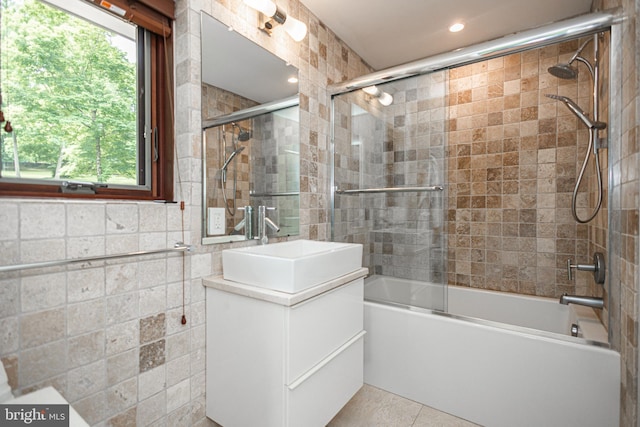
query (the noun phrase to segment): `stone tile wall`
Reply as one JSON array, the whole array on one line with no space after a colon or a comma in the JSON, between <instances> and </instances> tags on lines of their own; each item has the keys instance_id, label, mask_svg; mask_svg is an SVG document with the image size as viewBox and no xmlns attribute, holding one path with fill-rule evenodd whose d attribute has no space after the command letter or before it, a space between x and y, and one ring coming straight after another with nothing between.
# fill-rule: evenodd
<instances>
[{"instance_id":1,"label":"stone tile wall","mask_svg":"<svg viewBox=\"0 0 640 427\"><path fill-rule=\"evenodd\" d=\"M377 100L361 91L343 94L335 98L334 112L335 168L335 185L341 189L361 189L443 185L445 180L445 127L446 73L442 72L379 85L379 89L391 94L394 99L393 104L387 107L381 106ZM437 192L379 193L360 195L335 195L335 240L364 243L364 262L373 274L438 283L444 283L444 252L445 242L443 209L444 193ZM442 308L442 302L438 302L431 308Z\"/></svg>"},{"instance_id":2,"label":"stone tile wall","mask_svg":"<svg viewBox=\"0 0 640 427\"><path fill-rule=\"evenodd\" d=\"M639 234L640 182L638 174L640 154L639 131L640 117L638 79L638 68L640 64L640 42L637 19L640 13L640 3L636 0L594 0L594 9L609 9L618 7L625 19L613 29L611 36L611 79L604 82L610 85L610 105L608 129L609 137L609 165L611 170L608 238L610 242L608 272L609 291L606 296L607 300L610 343L621 355L621 427L638 426L638 366L639 362L638 341L640 311L638 300L640 288ZM597 227L594 245L598 245L604 237L602 227Z\"/></svg>"},{"instance_id":3,"label":"stone tile wall","mask_svg":"<svg viewBox=\"0 0 640 427\"><path fill-rule=\"evenodd\" d=\"M572 192L589 143L588 131L562 103L548 98L544 94L557 94L570 97L587 111L590 107L591 84L588 70L582 69L577 80L561 80L549 74L546 68L567 60L579 47L578 40L563 43L457 68L450 70L449 95L448 179L449 183L448 227L449 237L449 283L460 285L552 297L558 297L564 293L588 295L592 274L577 272L573 281L568 280L566 265L567 259L584 264L591 262L588 226L575 223L570 211ZM578 214L583 218L590 214L588 178L578 197ZM606 209L598 214L606 224ZM600 297L603 290L592 289Z\"/></svg>"},{"instance_id":4,"label":"stone tile wall","mask_svg":"<svg viewBox=\"0 0 640 427\"><path fill-rule=\"evenodd\" d=\"M306 39L298 45L281 32L270 38L258 30L258 14L239 0L180 0L176 1L175 60L176 177L175 198L186 203L184 222L178 204L137 203L115 201L87 202L29 199L0 199L0 265L5 265L170 247L178 240L194 245L194 251L185 258L184 270L181 255L155 256L0 274L0 357L9 374L10 383L18 395L51 383L60 391L92 426L201 426L211 424L205 417L205 295L201 277L221 273L221 251L230 245L201 246L201 142L200 13L201 8L301 69L301 125L302 237L324 239L328 237L328 139L329 101L325 89L328 83L354 78L372 70L296 0L283 3L288 12L308 24L310 31ZM183 270L187 324L182 326Z\"/></svg>"}]
</instances>

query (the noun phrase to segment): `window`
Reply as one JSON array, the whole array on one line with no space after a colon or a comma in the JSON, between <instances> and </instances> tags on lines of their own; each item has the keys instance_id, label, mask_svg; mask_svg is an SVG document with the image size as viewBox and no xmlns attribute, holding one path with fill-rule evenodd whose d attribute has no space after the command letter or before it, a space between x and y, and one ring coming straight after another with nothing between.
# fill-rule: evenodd
<instances>
[{"instance_id":1,"label":"window","mask_svg":"<svg viewBox=\"0 0 640 427\"><path fill-rule=\"evenodd\" d=\"M3 0L1 9L0 85L4 118L0 132L0 195L147 199L172 199L173 126L171 110L172 90L171 23L174 3L170 0L154 1L150 8L145 1L95 1L100 7L83 0Z\"/></svg>"}]
</instances>

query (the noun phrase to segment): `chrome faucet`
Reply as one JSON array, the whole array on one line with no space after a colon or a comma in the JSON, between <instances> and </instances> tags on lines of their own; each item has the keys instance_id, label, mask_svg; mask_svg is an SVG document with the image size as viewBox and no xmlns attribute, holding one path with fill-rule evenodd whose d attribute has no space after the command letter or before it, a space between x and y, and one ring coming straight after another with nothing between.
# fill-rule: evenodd
<instances>
[{"instance_id":1,"label":"chrome faucet","mask_svg":"<svg viewBox=\"0 0 640 427\"><path fill-rule=\"evenodd\" d=\"M601 309L604 307L604 302L602 298L581 296L573 295L569 295L565 293L560 298L559 302L564 305L573 304L581 305Z\"/></svg>"},{"instance_id":2,"label":"chrome faucet","mask_svg":"<svg viewBox=\"0 0 640 427\"><path fill-rule=\"evenodd\" d=\"M267 230L267 226L277 232L281 230L271 219L266 216L266 210L274 210L277 208L273 207L259 206L258 209L258 236L259 244L264 245L268 243Z\"/></svg>"},{"instance_id":3,"label":"chrome faucet","mask_svg":"<svg viewBox=\"0 0 640 427\"><path fill-rule=\"evenodd\" d=\"M252 206L247 206L240 208L236 208L244 212L244 217L239 223L235 225L234 230L237 232L244 228L244 234L246 239L249 240L253 239L252 218L253 214L253 210Z\"/></svg>"}]
</instances>

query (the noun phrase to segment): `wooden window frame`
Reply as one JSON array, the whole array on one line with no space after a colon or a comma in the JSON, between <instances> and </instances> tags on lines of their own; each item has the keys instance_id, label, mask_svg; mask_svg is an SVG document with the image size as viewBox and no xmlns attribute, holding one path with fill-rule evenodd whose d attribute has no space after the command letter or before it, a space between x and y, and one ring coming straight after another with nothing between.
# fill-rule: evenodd
<instances>
[{"instance_id":1,"label":"wooden window frame","mask_svg":"<svg viewBox=\"0 0 640 427\"><path fill-rule=\"evenodd\" d=\"M106 8L112 4L126 13L117 15L149 31L150 45L150 84L151 96L150 109L152 140L157 140L157 153L152 142L150 152L146 152L147 156L158 157L150 162L151 167L150 180L147 189L132 188L95 188L95 194L63 193L60 185L22 182L0 182L0 196L9 197L49 197L83 199L119 199L142 200L173 200L174 128L173 97L173 48L172 23L174 19L175 8L173 0L108 0L85 0ZM145 132L142 128L138 132Z\"/></svg>"}]
</instances>

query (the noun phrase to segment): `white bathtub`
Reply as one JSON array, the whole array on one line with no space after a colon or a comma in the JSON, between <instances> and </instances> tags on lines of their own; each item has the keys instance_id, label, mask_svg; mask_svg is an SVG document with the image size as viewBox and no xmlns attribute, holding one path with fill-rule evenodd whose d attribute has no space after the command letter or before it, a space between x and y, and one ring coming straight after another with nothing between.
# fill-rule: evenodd
<instances>
[{"instance_id":1,"label":"white bathtub","mask_svg":"<svg viewBox=\"0 0 640 427\"><path fill-rule=\"evenodd\" d=\"M428 307L428 297L442 298L441 286L378 276L374 276L365 282L365 382L372 385L485 426L506 426L612 427L619 426L620 358L618 353L609 349L606 332L591 309L573 305L563 306L555 299L534 297L448 286L448 314L416 307ZM571 324L578 324L579 337L570 336Z\"/></svg>"}]
</instances>

